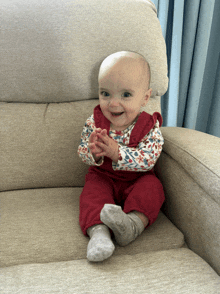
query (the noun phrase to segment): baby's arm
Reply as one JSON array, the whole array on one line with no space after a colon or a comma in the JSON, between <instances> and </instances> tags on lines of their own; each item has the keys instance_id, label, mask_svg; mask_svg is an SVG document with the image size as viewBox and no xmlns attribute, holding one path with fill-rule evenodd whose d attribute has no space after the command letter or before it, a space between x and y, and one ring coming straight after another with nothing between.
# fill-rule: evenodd
<instances>
[{"instance_id":1,"label":"baby's arm","mask_svg":"<svg viewBox=\"0 0 220 294\"><path fill-rule=\"evenodd\" d=\"M119 158L117 164L113 163L113 170L119 170L143 172L151 170L154 166L162 151L162 145L164 144L164 140L162 136L161 132L159 128L158 122L153 129L141 140L136 148L124 146L119 145Z\"/></svg>"}]
</instances>

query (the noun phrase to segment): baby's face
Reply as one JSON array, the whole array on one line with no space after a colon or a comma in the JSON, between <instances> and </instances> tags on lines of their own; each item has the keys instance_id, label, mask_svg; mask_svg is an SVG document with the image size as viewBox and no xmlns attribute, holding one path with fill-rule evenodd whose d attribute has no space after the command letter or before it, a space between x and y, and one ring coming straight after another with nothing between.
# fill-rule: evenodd
<instances>
[{"instance_id":1,"label":"baby's face","mask_svg":"<svg viewBox=\"0 0 220 294\"><path fill-rule=\"evenodd\" d=\"M148 89L148 78L144 76L141 64L135 60L129 60L125 59L115 64L111 67L107 67L107 69L102 71L99 77L99 96L100 106L102 111L104 115L111 123L111 128L115 130L120 131L124 130L133 123L135 119L139 116L141 107L146 105L150 97L151 93L151 89Z\"/></svg>"}]
</instances>

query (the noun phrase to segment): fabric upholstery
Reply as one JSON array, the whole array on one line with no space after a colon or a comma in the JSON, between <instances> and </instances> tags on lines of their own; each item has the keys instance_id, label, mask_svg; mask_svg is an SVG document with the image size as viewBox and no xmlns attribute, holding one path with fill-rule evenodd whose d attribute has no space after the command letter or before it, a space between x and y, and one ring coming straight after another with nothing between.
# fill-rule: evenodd
<instances>
[{"instance_id":1,"label":"fabric upholstery","mask_svg":"<svg viewBox=\"0 0 220 294\"><path fill-rule=\"evenodd\" d=\"M86 258L86 250L89 238L84 236L79 225L79 198L82 188L57 188L53 189L36 189L6 192L1 192L1 224L0 229L1 241L0 245L1 257L1 266L7 266L28 263L39 263L63 261L82 259ZM132 255L144 252L176 248L181 248L184 244L184 236L161 212L156 222L150 227L134 242L124 248L117 246L114 255L123 255L127 254Z\"/></svg>"},{"instance_id":2,"label":"fabric upholstery","mask_svg":"<svg viewBox=\"0 0 220 294\"><path fill-rule=\"evenodd\" d=\"M29 188L50 187L75 186L83 186L85 173L88 167L82 163L77 154L77 149L80 142L80 135L86 119L91 115L93 109L97 104L96 99L91 101L57 104L40 104L2 103L0 109L1 124L0 157L1 162L0 177L0 190L9 190Z\"/></svg>"},{"instance_id":3,"label":"fabric upholstery","mask_svg":"<svg viewBox=\"0 0 220 294\"><path fill-rule=\"evenodd\" d=\"M165 190L166 203L165 210L169 217L173 222L183 233L185 237L187 246L203 258L220 274L220 252L219 248L220 240L220 207L218 202L205 191L201 185L197 182L195 180L187 170L183 169L181 162L175 160L167 153L163 152L157 164L157 172ZM206 181L205 176L202 180Z\"/></svg>"},{"instance_id":4,"label":"fabric upholstery","mask_svg":"<svg viewBox=\"0 0 220 294\"><path fill-rule=\"evenodd\" d=\"M131 256L133 255L114 256L108 260L97 264L92 263L88 263L85 259L66 262L43 264L22 265L3 269L1 275L2 281L1 286L5 294L17 293L28 294L30 293L37 294L45 293L50 294L58 293L62 294L75 293L79 294L90 293L95 293L99 294L108 293L114 294L125 293L131 294L135 293L162 294L184 294L188 293L199 294L215 294L219 293L220 285L220 280L218 275L199 257L194 253L188 249L173 249L173 250L154 252L148 252Z\"/></svg>"},{"instance_id":5,"label":"fabric upholstery","mask_svg":"<svg viewBox=\"0 0 220 294\"><path fill-rule=\"evenodd\" d=\"M160 129L161 130L165 139L165 143L163 147L163 151L170 156L180 164L190 175L210 196L215 201L220 205L220 139L216 137L197 131L184 128L165 127Z\"/></svg>"},{"instance_id":6,"label":"fabric upholstery","mask_svg":"<svg viewBox=\"0 0 220 294\"><path fill-rule=\"evenodd\" d=\"M30 5L29 1L12 0L1 3L1 29L3 33L1 39L0 87L1 91L0 101L27 102L65 102L97 98L98 88L97 78L98 70L102 60L111 53L123 50L137 51L146 57L151 67L153 96L161 96L166 92L168 84L166 54L166 49L160 24L154 6L150 1L140 0L136 1L122 0L105 1L101 0L77 0L73 1L49 0L42 1L32 0Z\"/></svg>"}]
</instances>

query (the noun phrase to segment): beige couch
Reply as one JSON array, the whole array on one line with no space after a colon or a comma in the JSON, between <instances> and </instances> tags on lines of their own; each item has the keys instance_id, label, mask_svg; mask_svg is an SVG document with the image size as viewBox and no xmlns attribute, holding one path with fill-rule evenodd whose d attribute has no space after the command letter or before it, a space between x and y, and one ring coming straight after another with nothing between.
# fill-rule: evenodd
<instances>
[{"instance_id":1,"label":"beige couch","mask_svg":"<svg viewBox=\"0 0 220 294\"><path fill-rule=\"evenodd\" d=\"M153 94L147 109L149 113L160 110L160 96L166 92L168 85L166 55L166 48L154 5L150 1L138 0L43 0L12 0L1 2L1 23L0 116L0 149L1 231L0 254L1 259L0 292L6 294L25 293L29 294L38 293L153 293L198 293L215 294L220 293L220 171L220 139L203 133L181 128L162 127L165 143L162 154L156 166L157 173L163 184L166 196L166 202L156 222L143 233L136 241L125 247L116 246L116 251L110 259L100 263L89 263L86 258L86 250L88 239L81 232L78 219L79 209L79 198L88 166L82 163L77 154L81 131L86 120L98 103L97 96L97 74L100 63L108 54L122 50L130 50L139 52L145 55L151 65Z\"/></svg>"}]
</instances>

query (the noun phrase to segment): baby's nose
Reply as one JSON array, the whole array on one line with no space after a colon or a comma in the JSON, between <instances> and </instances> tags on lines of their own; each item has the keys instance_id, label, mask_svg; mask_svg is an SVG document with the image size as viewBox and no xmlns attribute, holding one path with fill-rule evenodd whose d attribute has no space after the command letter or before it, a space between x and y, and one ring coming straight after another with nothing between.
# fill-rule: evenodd
<instances>
[{"instance_id":1,"label":"baby's nose","mask_svg":"<svg viewBox=\"0 0 220 294\"><path fill-rule=\"evenodd\" d=\"M109 104L110 105L108 106L115 107L119 106L120 102L118 98L114 98L114 97L110 100Z\"/></svg>"}]
</instances>

